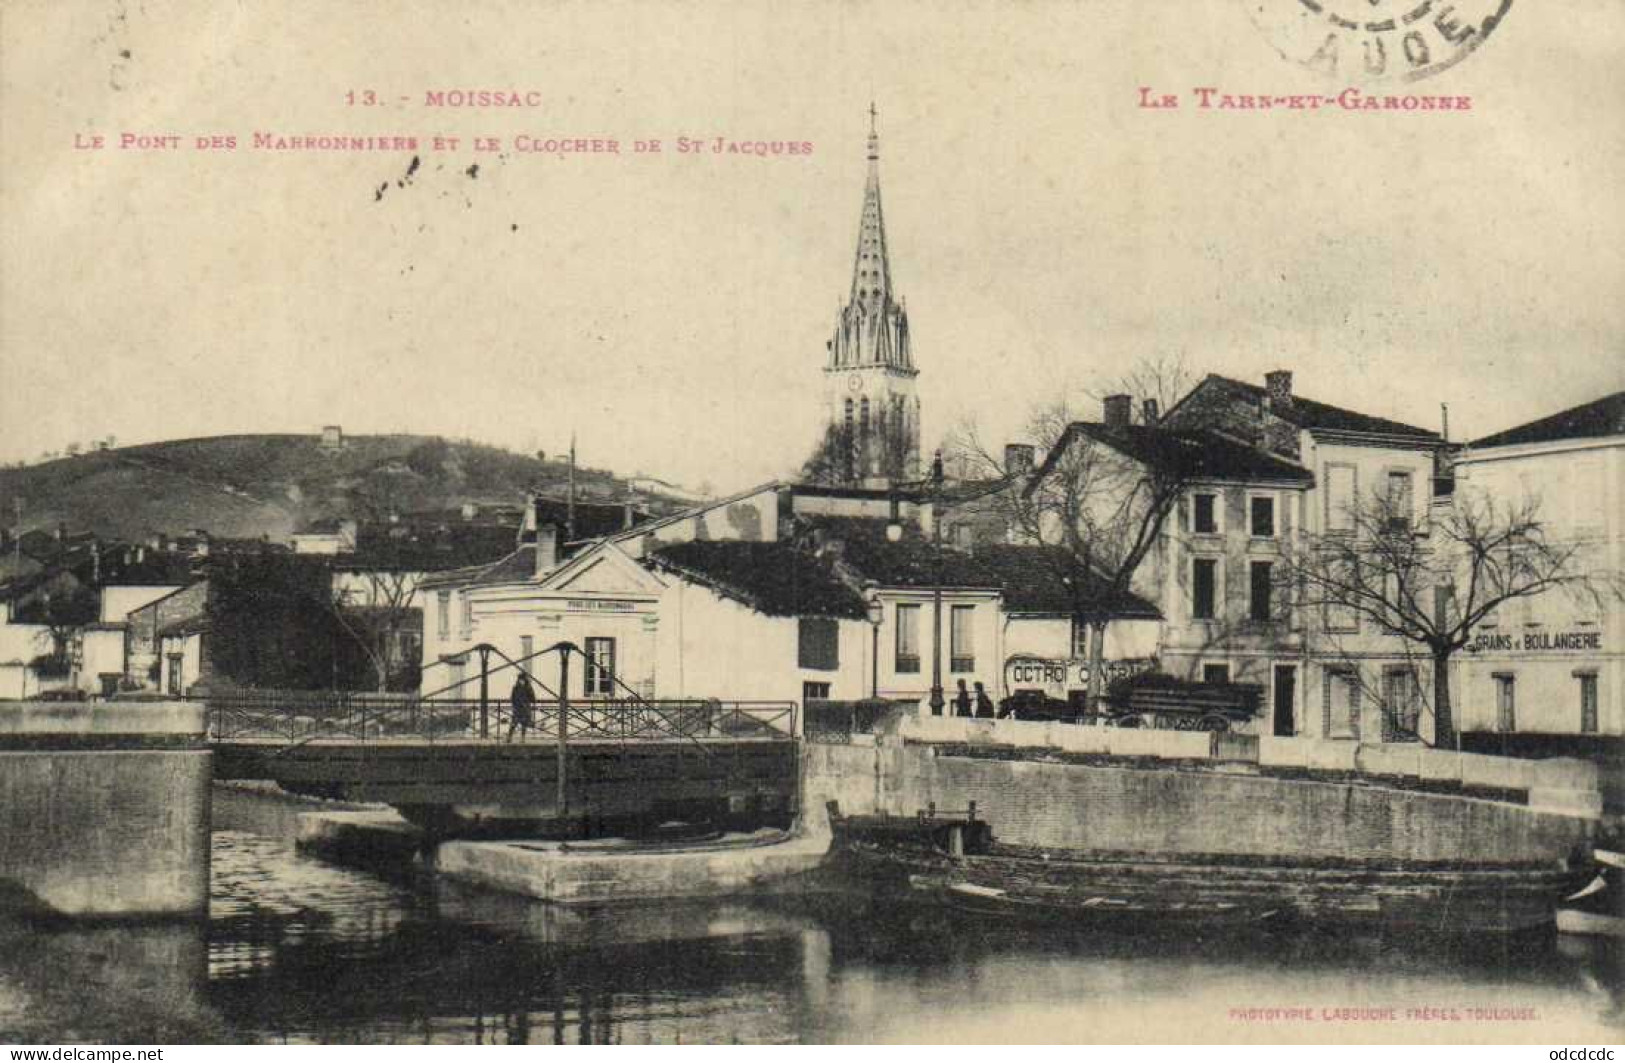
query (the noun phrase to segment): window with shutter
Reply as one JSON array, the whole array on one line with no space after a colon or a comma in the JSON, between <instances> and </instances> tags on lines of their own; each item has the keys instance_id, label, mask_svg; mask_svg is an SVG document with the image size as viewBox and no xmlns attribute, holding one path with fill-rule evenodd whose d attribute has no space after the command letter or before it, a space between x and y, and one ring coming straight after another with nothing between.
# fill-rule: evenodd
<instances>
[{"instance_id":1,"label":"window with shutter","mask_svg":"<svg viewBox=\"0 0 1625 1063\"><path fill-rule=\"evenodd\" d=\"M836 670L838 666L838 623L835 619L815 618L801 618L798 623L799 637L798 663L800 668L820 670Z\"/></svg>"}]
</instances>

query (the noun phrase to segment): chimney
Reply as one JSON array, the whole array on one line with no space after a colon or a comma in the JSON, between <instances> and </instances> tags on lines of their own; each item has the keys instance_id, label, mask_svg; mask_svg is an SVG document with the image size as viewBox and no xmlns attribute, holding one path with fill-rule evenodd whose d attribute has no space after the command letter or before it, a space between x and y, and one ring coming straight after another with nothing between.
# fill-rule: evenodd
<instances>
[{"instance_id":1,"label":"chimney","mask_svg":"<svg viewBox=\"0 0 1625 1063\"><path fill-rule=\"evenodd\" d=\"M539 576L551 571L558 565L558 529L555 524L549 523L537 528L535 542L535 573Z\"/></svg>"},{"instance_id":2,"label":"chimney","mask_svg":"<svg viewBox=\"0 0 1625 1063\"><path fill-rule=\"evenodd\" d=\"M528 493L521 514L521 521L516 533L516 541L519 546L535 543L537 538L537 499L535 493Z\"/></svg>"},{"instance_id":3,"label":"chimney","mask_svg":"<svg viewBox=\"0 0 1625 1063\"><path fill-rule=\"evenodd\" d=\"M1034 466L1035 448L1030 444L1011 443L1006 445L1004 449L1004 470L1007 475L1024 475L1031 472Z\"/></svg>"},{"instance_id":4,"label":"chimney","mask_svg":"<svg viewBox=\"0 0 1625 1063\"><path fill-rule=\"evenodd\" d=\"M1288 370L1274 370L1265 374L1266 389L1270 408L1276 411L1291 409L1293 399L1292 390L1292 372Z\"/></svg>"},{"instance_id":5,"label":"chimney","mask_svg":"<svg viewBox=\"0 0 1625 1063\"><path fill-rule=\"evenodd\" d=\"M1143 402L1142 409L1143 423L1150 426L1156 425L1160 418L1159 404L1157 398L1145 398Z\"/></svg>"},{"instance_id":6,"label":"chimney","mask_svg":"<svg viewBox=\"0 0 1625 1063\"><path fill-rule=\"evenodd\" d=\"M1123 393L1106 396L1103 402L1105 426L1116 428L1124 428L1130 425L1132 414L1132 397Z\"/></svg>"}]
</instances>

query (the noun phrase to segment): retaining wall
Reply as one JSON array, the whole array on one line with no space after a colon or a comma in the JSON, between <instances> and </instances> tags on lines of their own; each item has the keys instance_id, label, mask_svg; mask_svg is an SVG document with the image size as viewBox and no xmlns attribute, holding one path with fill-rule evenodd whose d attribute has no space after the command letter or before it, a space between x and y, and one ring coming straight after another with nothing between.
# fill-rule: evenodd
<instances>
[{"instance_id":1,"label":"retaining wall","mask_svg":"<svg viewBox=\"0 0 1625 1063\"><path fill-rule=\"evenodd\" d=\"M23 703L0 704L0 904L41 914L86 917L144 917L206 914L208 901L210 754L203 742L203 708L183 703Z\"/></svg>"},{"instance_id":2,"label":"retaining wall","mask_svg":"<svg viewBox=\"0 0 1625 1063\"><path fill-rule=\"evenodd\" d=\"M804 805L812 813L833 798L848 812L911 815L933 803L941 810L960 811L972 801L1003 842L1055 848L1330 858L1487 861L1560 859L1593 837L1597 822L1588 817L1547 812L1513 803L1387 787L1364 780L1325 781L1236 773L1213 766L1180 770L1175 767L1095 765L1010 757L988 758L892 738L870 746L809 745L806 749Z\"/></svg>"}]
</instances>

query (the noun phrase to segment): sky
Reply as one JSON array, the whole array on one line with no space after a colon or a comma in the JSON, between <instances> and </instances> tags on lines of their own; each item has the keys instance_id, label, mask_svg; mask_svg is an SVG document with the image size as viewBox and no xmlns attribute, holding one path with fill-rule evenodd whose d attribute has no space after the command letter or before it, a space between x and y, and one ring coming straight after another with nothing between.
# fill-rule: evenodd
<instances>
[{"instance_id":1,"label":"sky","mask_svg":"<svg viewBox=\"0 0 1625 1063\"><path fill-rule=\"evenodd\" d=\"M1288 0L866 3L204 3L24 1L0 13L0 461L13 462L112 435L121 443L243 432L421 432L557 453L575 434L584 464L728 490L792 473L816 440L824 413L824 349L851 278L871 99L879 109L882 184L894 287L908 302L928 446L969 417L991 442L1015 439L1034 404L1103 390L1141 359L1180 356L1191 370L1252 379L1288 367L1300 394L1432 428L1448 402L1453 438L1481 436L1625 388L1625 63L1625 4L1569 5L1561 15L1521 1L1473 54L1435 77L1365 91L1471 97L1469 112L1209 111L1195 108L1198 85L1237 95L1335 94L1347 85L1285 56L1252 15ZM415 153L254 150L253 135L416 135ZM810 143L810 155L678 154L679 136ZM539 107L453 109L426 105L427 92L456 89L532 92ZM518 150L517 138L613 137L622 153L569 156ZM181 149L118 147L124 134L181 137ZM1141 86L1181 97L1177 109L1140 108ZM236 136L236 150L197 150L208 136ZM638 139L661 139L661 154L632 152ZM498 138L499 151L474 151L474 137Z\"/></svg>"}]
</instances>

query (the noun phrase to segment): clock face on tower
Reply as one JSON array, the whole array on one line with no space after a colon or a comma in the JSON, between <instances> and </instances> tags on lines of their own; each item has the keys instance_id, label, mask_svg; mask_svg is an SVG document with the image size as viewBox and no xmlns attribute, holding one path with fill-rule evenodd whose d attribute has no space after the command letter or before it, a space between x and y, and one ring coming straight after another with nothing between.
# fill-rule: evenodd
<instances>
[{"instance_id":1,"label":"clock face on tower","mask_svg":"<svg viewBox=\"0 0 1625 1063\"><path fill-rule=\"evenodd\" d=\"M847 383L849 390L856 392L862 388L862 379L860 375L856 374L849 375Z\"/></svg>"}]
</instances>

